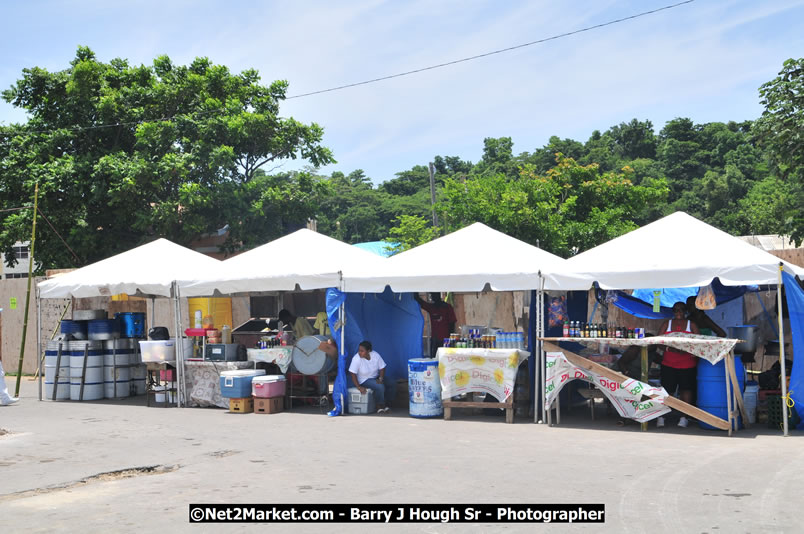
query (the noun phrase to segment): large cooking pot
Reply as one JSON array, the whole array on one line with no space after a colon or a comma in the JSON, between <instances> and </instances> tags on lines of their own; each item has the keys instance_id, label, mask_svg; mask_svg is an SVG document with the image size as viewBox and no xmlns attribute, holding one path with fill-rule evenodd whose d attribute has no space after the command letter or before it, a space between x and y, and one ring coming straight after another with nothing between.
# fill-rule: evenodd
<instances>
[{"instance_id":1,"label":"large cooking pot","mask_svg":"<svg viewBox=\"0 0 804 534\"><path fill-rule=\"evenodd\" d=\"M320 343L330 338L328 336L315 335L303 337L296 342L291 355L293 367L299 372L306 375L316 375L330 371L336 364L335 360L328 357L324 352L319 349Z\"/></svg>"},{"instance_id":2,"label":"large cooking pot","mask_svg":"<svg viewBox=\"0 0 804 534\"><path fill-rule=\"evenodd\" d=\"M757 325L741 325L728 327L729 338L745 340L735 345L733 349L735 353L743 353L754 352L756 349L758 329Z\"/></svg>"}]
</instances>

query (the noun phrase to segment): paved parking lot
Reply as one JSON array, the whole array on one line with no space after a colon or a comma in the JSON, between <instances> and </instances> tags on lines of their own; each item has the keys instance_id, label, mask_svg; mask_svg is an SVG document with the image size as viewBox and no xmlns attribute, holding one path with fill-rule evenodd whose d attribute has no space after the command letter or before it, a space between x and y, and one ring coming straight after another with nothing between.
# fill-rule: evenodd
<instances>
[{"instance_id":1,"label":"paved parking lot","mask_svg":"<svg viewBox=\"0 0 804 534\"><path fill-rule=\"evenodd\" d=\"M799 434L788 438L764 429L741 432L729 439L725 433L672 427L642 433L637 425L618 427L610 416L591 421L587 410L575 410L554 428L522 421L507 426L503 418L459 413L454 421L413 419L400 408L390 415L330 417L302 409L272 415L232 414L220 409L165 409L144 407L144 398L83 403L37 401L37 384L25 378L21 403L0 409L0 428L8 432L0 437L0 528L4 532L140 532L157 529L172 532L266 531L287 532L476 532L601 531L601 525L464 524L202 525L188 523L188 503L604 503L606 508L605 530L636 532L799 532L801 475L804 471L804 448Z\"/></svg>"}]
</instances>

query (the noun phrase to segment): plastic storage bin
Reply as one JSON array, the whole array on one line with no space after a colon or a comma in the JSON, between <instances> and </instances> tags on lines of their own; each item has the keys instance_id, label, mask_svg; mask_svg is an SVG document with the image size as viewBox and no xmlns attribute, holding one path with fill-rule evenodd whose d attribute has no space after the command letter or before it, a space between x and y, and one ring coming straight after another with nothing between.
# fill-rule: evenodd
<instances>
[{"instance_id":1,"label":"plastic storage bin","mask_svg":"<svg viewBox=\"0 0 804 534\"><path fill-rule=\"evenodd\" d=\"M220 381L221 396L227 398L251 398L252 384L252 379L256 376L260 376L265 375L265 371L260 368L255 370L234 370L221 372Z\"/></svg>"},{"instance_id":2,"label":"plastic storage bin","mask_svg":"<svg viewBox=\"0 0 804 534\"><path fill-rule=\"evenodd\" d=\"M361 394L357 388L353 387L347 390L348 394L348 414L367 414L376 412L376 408L373 390L367 389L366 394Z\"/></svg>"},{"instance_id":3,"label":"plastic storage bin","mask_svg":"<svg viewBox=\"0 0 804 534\"><path fill-rule=\"evenodd\" d=\"M143 362L153 362L176 361L176 339L170 339L168 340L159 340L139 341L140 349ZM184 339L183 342L183 353L185 359L192 357L193 349L193 345L192 341Z\"/></svg>"},{"instance_id":4,"label":"plastic storage bin","mask_svg":"<svg viewBox=\"0 0 804 534\"><path fill-rule=\"evenodd\" d=\"M268 375L255 377L252 381L252 396L260 398L268 398L281 397L285 395L286 387L286 378L282 375Z\"/></svg>"}]
</instances>

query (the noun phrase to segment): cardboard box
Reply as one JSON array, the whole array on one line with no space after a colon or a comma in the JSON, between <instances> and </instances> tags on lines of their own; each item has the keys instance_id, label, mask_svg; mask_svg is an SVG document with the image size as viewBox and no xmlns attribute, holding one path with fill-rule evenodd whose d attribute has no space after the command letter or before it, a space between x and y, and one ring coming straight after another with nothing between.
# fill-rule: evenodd
<instances>
[{"instance_id":1,"label":"cardboard box","mask_svg":"<svg viewBox=\"0 0 804 534\"><path fill-rule=\"evenodd\" d=\"M230 398L229 402L230 412L235 413L250 413L254 412L254 403L251 397L245 398Z\"/></svg>"},{"instance_id":2,"label":"cardboard box","mask_svg":"<svg viewBox=\"0 0 804 534\"><path fill-rule=\"evenodd\" d=\"M284 407L284 397L275 397L269 398L253 397L254 407L254 412L260 414L270 414L282 412Z\"/></svg>"}]
</instances>

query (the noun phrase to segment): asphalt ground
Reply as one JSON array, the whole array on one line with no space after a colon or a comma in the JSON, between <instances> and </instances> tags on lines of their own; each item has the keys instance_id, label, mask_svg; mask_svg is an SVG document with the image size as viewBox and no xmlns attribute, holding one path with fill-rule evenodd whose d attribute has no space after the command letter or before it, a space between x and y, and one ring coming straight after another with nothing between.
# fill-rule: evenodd
<instances>
[{"instance_id":1,"label":"asphalt ground","mask_svg":"<svg viewBox=\"0 0 804 534\"><path fill-rule=\"evenodd\" d=\"M730 437L724 432L672 426L642 432L638 425L617 426L618 418L599 408L593 422L587 409L572 409L555 428L520 419L514 424L504 424L504 418L457 412L453 421L411 418L400 407L387 415L327 417L314 408L303 407L273 415L233 414L221 409L145 407L145 397L80 403L39 401L37 383L23 378L21 402L0 409L0 469L0 531L7 532L449 532L714 532L800 532L804 454L800 432L786 438L778 432L755 426ZM478 523L330 524L190 524L190 503L409 504L489 504L604 503L605 524ZM10 391L16 379L7 376Z\"/></svg>"}]
</instances>

